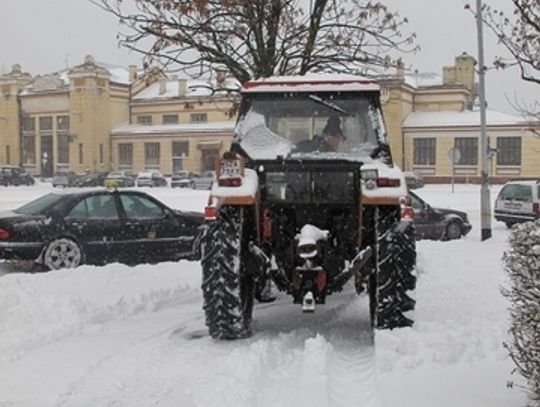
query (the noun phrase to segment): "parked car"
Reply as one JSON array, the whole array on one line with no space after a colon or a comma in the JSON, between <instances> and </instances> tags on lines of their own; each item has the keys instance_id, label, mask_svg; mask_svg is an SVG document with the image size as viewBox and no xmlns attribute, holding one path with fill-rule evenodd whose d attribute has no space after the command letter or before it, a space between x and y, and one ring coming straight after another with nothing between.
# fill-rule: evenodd
<instances>
[{"instance_id":1,"label":"parked car","mask_svg":"<svg viewBox=\"0 0 540 407\"><path fill-rule=\"evenodd\" d=\"M209 171L204 171L199 175L195 175L194 178L196 189L211 189L212 183L214 182L215 178L215 171L211 170L207 170Z\"/></svg>"},{"instance_id":2,"label":"parked car","mask_svg":"<svg viewBox=\"0 0 540 407\"><path fill-rule=\"evenodd\" d=\"M515 224L535 220L540 218L540 179L536 180L523 180L511 181L505 184L500 191L496 199L495 204L494 215L496 220L503 222L510 228Z\"/></svg>"},{"instance_id":3,"label":"parked car","mask_svg":"<svg viewBox=\"0 0 540 407\"><path fill-rule=\"evenodd\" d=\"M71 187L75 186L78 176L74 171L59 171L54 174L52 181L52 187Z\"/></svg>"},{"instance_id":4,"label":"parked car","mask_svg":"<svg viewBox=\"0 0 540 407\"><path fill-rule=\"evenodd\" d=\"M414 171L407 171L403 173L405 174L404 175L408 189L415 189L422 188L424 185L424 181L422 175Z\"/></svg>"},{"instance_id":5,"label":"parked car","mask_svg":"<svg viewBox=\"0 0 540 407\"><path fill-rule=\"evenodd\" d=\"M11 185L33 185L35 182L34 178L31 176L22 168L14 166L5 165L0 167L0 185L6 186Z\"/></svg>"},{"instance_id":6,"label":"parked car","mask_svg":"<svg viewBox=\"0 0 540 407\"><path fill-rule=\"evenodd\" d=\"M78 187L93 187L104 186L104 182L109 172L95 172L78 177L75 185Z\"/></svg>"},{"instance_id":7,"label":"parked car","mask_svg":"<svg viewBox=\"0 0 540 407\"><path fill-rule=\"evenodd\" d=\"M90 191L69 193L55 192L44 195L14 210L0 214L0 259L33 260L49 269L73 268L83 264L102 264L112 262L120 262L128 264L177 260L183 258L191 258L194 254L194 243L202 229L203 214L195 212L184 212L171 209L155 198L141 191L96 189Z\"/></svg>"},{"instance_id":8,"label":"parked car","mask_svg":"<svg viewBox=\"0 0 540 407\"><path fill-rule=\"evenodd\" d=\"M139 173L136 179L136 183L137 187L156 187L167 186L167 179L158 171L153 170L149 171L143 171Z\"/></svg>"},{"instance_id":9,"label":"parked car","mask_svg":"<svg viewBox=\"0 0 540 407\"><path fill-rule=\"evenodd\" d=\"M109 188L128 187L135 187L135 181L133 177L124 171L111 171L107 176L104 182L104 186Z\"/></svg>"},{"instance_id":10,"label":"parked car","mask_svg":"<svg viewBox=\"0 0 540 407\"><path fill-rule=\"evenodd\" d=\"M416 239L451 240L458 239L468 234L472 228L466 213L461 211L450 209L434 208L429 204L414 193L409 190L409 195L411 199L411 205L414 211L414 223L416 231Z\"/></svg>"},{"instance_id":11,"label":"parked car","mask_svg":"<svg viewBox=\"0 0 540 407\"><path fill-rule=\"evenodd\" d=\"M176 172L172 175L171 180L171 187L174 188L178 187L179 188L187 188L196 189L196 184L195 179L198 178L198 175L188 171L184 170Z\"/></svg>"}]
</instances>

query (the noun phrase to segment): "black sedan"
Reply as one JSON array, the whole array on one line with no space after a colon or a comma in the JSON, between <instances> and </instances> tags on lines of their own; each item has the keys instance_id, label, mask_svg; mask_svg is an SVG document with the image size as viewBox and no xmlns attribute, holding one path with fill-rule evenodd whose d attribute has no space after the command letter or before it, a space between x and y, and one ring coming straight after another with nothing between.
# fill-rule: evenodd
<instances>
[{"instance_id":1,"label":"black sedan","mask_svg":"<svg viewBox=\"0 0 540 407\"><path fill-rule=\"evenodd\" d=\"M194 257L194 244L201 230L204 216L200 213L179 211L171 209L153 197L141 191L111 190L100 189L86 192L70 193L49 193L26 204L12 211L0 213L0 258L18 260L33 260L49 269L73 268L83 264L103 264L114 262L129 264L177 260Z\"/></svg>"},{"instance_id":2,"label":"black sedan","mask_svg":"<svg viewBox=\"0 0 540 407\"><path fill-rule=\"evenodd\" d=\"M434 208L414 193L409 191L411 199L411 205L414 211L414 223L416 231L416 239L446 240L451 240L458 239L469 233L472 227L465 212L450 209Z\"/></svg>"},{"instance_id":3,"label":"black sedan","mask_svg":"<svg viewBox=\"0 0 540 407\"><path fill-rule=\"evenodd\" d=\"M93 172L95 173L90 173L86 175L78 177L75 183L76 187L94 187L103 186L106 178L109 172Z\"/></svg>"},{"instance_id":4,"label":"black sedan","mask_svg":"<svg viewBox=\"0 0 540 407\"><path fill-rule=\"evenodd\" d=\"M35 182L33 177L31 177L23 168L7 165L0 167L0 185L6 186L11 185L16 185L14 186L23 185L33 185Z\"/></svg>"}]
</instances>

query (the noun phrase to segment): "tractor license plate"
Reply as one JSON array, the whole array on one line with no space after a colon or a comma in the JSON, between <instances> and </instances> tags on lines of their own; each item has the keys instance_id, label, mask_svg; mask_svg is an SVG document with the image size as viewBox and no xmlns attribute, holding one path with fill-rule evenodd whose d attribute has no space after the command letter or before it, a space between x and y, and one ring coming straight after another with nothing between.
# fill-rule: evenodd
<instances>
[{"instance_id":1,"label":"tractor license plate","mask_svg":"<svg viewBox=\"0 0 540 407\"><path fill-rule=\"evenodd\" d=\"M242 168L241 161L239 160L221 160L221 174L222 176L233 177L238 177L242 176Z\"/></svg>"}]
</instances>

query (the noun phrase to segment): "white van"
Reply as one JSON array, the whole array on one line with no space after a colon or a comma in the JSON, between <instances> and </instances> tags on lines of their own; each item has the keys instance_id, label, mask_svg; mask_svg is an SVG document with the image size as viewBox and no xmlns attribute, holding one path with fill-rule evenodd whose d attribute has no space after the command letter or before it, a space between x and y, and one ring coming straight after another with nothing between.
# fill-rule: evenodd
<instances>
[{"instance_id":1,"label":"white van","mask_svg":"<svg viewBox=\"0 0 540 407\"><path fill-rule=\"evenodd\" d=\"M510 181L502 188L495 202L495 207L494 214L496 220L503 222L509 227L517 223L532 221L540 218L540 180L521 180L519 181Z\"/></svg>"}]
</instances>

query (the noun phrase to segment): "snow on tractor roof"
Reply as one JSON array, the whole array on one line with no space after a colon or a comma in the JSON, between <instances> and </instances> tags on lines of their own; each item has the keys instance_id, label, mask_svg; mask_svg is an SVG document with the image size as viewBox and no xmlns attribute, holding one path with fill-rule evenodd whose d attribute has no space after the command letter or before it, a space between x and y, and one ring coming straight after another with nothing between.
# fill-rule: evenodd
<instances>
[{"instance_id":1,"label":"snow on tractor roof","mask_svg":"<svg viewBox=\"0 0 540 407\"><path fill-rule=\"evenodd\" d=\"M264 93L287 92L316 92L345 91L379 91L380 87L375 80L366 77L353 75L331 74L310 74L302 76L277 76L252 80L245 83L242 89L242 93Z\"/></svg>"}]
</instances>

